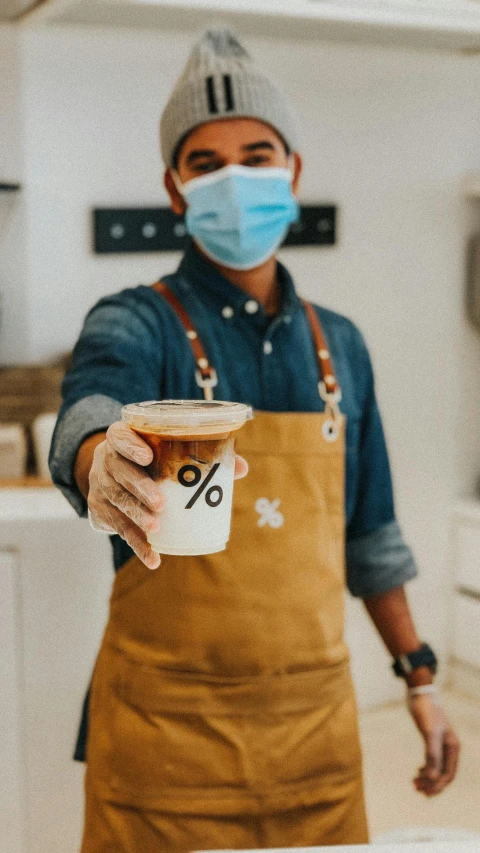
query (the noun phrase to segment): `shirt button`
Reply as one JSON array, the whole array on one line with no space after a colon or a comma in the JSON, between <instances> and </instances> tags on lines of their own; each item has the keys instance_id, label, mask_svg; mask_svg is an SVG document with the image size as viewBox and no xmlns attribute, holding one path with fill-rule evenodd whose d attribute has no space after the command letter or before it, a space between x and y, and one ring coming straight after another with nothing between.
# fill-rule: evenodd
<instances>
[{"instance_id":1,"label":"shirt button","mask_svg":"<svg viewBox=\"0 0 480 853\"><path fill-rule=\"evenodd\" d=\"M232 318L234 314L234 309L230 306L226 306L222 309L221 313L224 318L228 319Z\"/></svg>"},{"instance_id":2,"label":"shirt button","mask_svg":"<svg viewBox=\"0 0 480 853\"><path fill-rule=\"evenodd\" d=\"M292 317L289 315L285 315L284 319L284 323L286 324L290 324L292 321Z\"/></svg>"},{"instance_id":3,"label":"shirt button","mask_svg":"<svg viewBox=\"0 0 480 853\"><path fill-rule=\"evenodd\" d=\"M268 355L272 353L273 347L271 342L269 341L265 341L263 345L263 352Z\"/></svg>"},{"instance_id":4,"label":"shirt button","mask_svg":"<svg viewBox=\"0 0 480 853\"><path fill-rule=\"evenodd\" d=\"M257 301L256 301L252 299L247 301L244 306L246 313L251 314L255 314L258 310L259 307Z\"/></svg>"}]
</instances>

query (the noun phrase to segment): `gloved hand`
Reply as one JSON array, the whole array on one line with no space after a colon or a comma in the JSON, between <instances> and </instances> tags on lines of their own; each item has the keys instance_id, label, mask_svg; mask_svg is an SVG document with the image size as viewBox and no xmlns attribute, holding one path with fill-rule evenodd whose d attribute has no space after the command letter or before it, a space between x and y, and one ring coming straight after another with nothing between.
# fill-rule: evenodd
<instances>
[{"instance_id":1,"label":"gloved hand","mask_svg":"<svg viewBox=\"0 0 480 853\"><path fill-rule=\"evenodd\" d=\"M164 498L159 487L144 469L153 461L153 451L125 422L116 422L109 427L105 440L96 447L89 476L88 511L91 526L96 530L119 534L149 569L156 569L160 564L160 556L152 550L145 535L158 530L161 524L160 514L164 504ZM246 475L249 467L245 460L236 455L235 466L235 479Z\"/></svg>"},{"instance_id":2,"label":"gloved hand","mask_svg":"<svg viewBox=\"0 0 480 853\"><path fill-rule=\"evenodd\" d=\"M425 765L419 769L418 776L413 780L417 791L424 793L427 797L440 793L453 779L456 773L460 747L459 741L452 728L445 714L438 691L414 693L417 687L407 691L407 705L415 723L425 742Z\"/></svg>"}]
</instances>

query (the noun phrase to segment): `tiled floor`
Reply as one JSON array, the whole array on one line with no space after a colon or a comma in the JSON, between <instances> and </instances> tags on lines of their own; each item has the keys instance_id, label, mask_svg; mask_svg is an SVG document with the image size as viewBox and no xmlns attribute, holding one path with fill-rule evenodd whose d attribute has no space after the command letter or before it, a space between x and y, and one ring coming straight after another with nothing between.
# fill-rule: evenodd
<instances>
[{"instance_id":1,"label":"tiled floor","mask_svg":"<svg viewBox=\"0 0 480 853\"><path fill-rule=\"evenodd\" d=\"M411 781L423 761L422 741L406 708L398 705L362 713L360 722L363 747L367 804L371 836L404 827L444 827L461 828L480 833L480 702L451 692L444 692L443 697L447 713L462 743L462 754L457 778L442 794L430 799L416 792Z\"/></svg>"}]
</instances>

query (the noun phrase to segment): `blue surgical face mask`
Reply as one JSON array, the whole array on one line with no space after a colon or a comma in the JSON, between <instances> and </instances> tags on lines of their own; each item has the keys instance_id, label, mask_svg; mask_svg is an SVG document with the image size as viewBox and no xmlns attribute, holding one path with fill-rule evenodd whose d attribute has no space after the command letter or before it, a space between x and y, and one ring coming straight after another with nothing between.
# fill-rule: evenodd
<instances>
[{"instance_id":1,"label":"blue surgical face mask","mask_svg":"<svg viewBox=\"0 0 480 853\"><path fill-rule=\"evenodd\" d=\"M292 171L288 168L266 167L249 167L238 165L230 165L182 184L174 171L175 184L187 203L185 222L187 230L207 256L211 259L233 269L251 269L263 263L273 255L284 239L290 224L298 219L299 207L292 192Z\"/></svg>"}]
</instances>

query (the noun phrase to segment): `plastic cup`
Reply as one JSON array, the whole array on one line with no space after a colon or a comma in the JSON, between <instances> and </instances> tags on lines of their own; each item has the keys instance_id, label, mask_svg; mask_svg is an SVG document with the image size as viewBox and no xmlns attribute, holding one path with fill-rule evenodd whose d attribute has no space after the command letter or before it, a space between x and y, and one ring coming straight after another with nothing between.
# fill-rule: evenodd
<instances>
[{"instance_id":1,"label":"plastic cup","mask_svg":"<svg viewBox=\"0 0 480 853\"><path fill-rule=\"evenodd\" d=\"M199 555L219 552L226 548L230 532L235 461L234 434L252 415L251 406L221 401L183 400L162 400L126 405L122 410L122 419L153 449L154 459L147 469L151 477L159 484L166 499L164 508L159 514L162 522L160 530L147 536L151 548L158 553L176 555Z\"/></svg>"}]
</instances>

